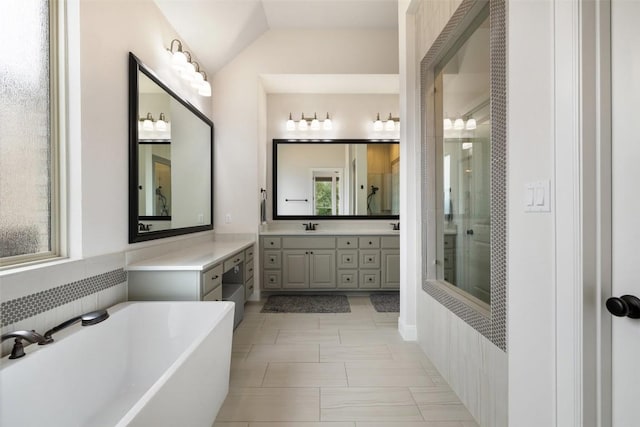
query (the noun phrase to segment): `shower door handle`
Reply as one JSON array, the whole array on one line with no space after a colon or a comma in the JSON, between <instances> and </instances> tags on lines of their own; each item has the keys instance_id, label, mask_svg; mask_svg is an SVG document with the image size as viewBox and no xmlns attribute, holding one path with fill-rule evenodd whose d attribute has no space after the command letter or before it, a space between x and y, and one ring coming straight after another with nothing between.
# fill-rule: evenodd
<instances>
[{"instance_id":1,"label":"shower door handle","mask_svg":"<svg viewBox=\"0 0 640 427\"><path fill-rule=\"evenodd\" d=\"M474 234L474 230L472 229L468 229L467 231L466 229L466 234L468 235L472 235Z\"/></svg>"}]
</instances>

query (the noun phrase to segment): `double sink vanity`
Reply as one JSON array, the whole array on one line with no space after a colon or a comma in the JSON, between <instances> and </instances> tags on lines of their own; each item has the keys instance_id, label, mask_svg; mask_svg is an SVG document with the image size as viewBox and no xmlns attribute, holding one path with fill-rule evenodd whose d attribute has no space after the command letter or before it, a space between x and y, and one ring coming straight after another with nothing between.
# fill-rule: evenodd
<instances>
[{"instance_id":1,"label":"double sink vanity","mask_svg":"<svg viewBox=\"0 0 640 427\"><path fill-rule=\"evenodd\" d=\"M329 230L307 232L293 231L285 232L281 231L263 232L260 237L260 247L262 263L262 291L316 291L339 290L390 290L399 289L400 273L399 261L400 257L398 232L381 230L357 232Z\"/></svg>"}]
</instances>

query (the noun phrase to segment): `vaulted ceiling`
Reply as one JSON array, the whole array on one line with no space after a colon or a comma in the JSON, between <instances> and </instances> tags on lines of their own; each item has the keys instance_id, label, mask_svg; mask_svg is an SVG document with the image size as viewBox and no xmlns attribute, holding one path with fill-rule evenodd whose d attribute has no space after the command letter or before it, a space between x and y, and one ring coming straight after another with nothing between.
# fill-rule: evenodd
<instances>
[{"instance_id":1,"label":"vaulted ceiling","mask_svg":"<svg viewBox=\"0 0 640 427\"><path fill-rule=\"evenodd\" d=\"M154 0L164 15L184 40L197 54L198 59L209 73L215 73L267 30L275 29L397 29L397 0Z\"/></svg>"}]
</instances>

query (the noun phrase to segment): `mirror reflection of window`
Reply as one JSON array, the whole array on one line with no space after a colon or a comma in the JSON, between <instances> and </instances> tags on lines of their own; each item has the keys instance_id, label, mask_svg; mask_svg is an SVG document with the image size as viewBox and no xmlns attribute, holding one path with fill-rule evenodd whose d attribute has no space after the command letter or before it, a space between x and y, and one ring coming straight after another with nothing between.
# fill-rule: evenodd
<instances>
[{"instance_id":1,"label":"mirror reflection of window","mask_svg":"<svg viewBox=\"0 0 640 427\"><path fill-rule=\"evenodd\" d=\"M445 280L488 304L490 300L490 177L491 147L490 132L491 128L489 102L490 91L489 20L486 13L470 28L440 65L436 80L442 95L438 108L442 118L442 152L438 187L442 195L442 214L438 221L438 258L443 261L438 272L438 279Z\"/></svg>"},{"instance_id":2,"label":"mirror reflection of window","mask_svg":"<svg viewBox=\"0 0 640 427\"><path fill-rule=\"evenodd\" d=\"M299 216L390 216L399 214L399 144L394 142L375 142L367 140L344 140L318 143L300 142L288 140L274 140L273 157L275 161L274 178L276 193L274 197L276 204L274 211L274 217Z\"/></svg>"}]
</instances>

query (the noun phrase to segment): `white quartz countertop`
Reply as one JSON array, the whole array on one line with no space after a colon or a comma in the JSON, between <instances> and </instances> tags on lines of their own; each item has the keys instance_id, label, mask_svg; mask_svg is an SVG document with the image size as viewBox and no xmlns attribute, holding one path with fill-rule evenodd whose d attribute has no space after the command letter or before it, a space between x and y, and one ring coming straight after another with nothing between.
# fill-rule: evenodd
<instances>
[{"instance_id":1,"label":"white quartz countertop","mask_svg":"<svg viewBox=\"0 0 640 427\"><path fill-rule=\"evenodd\" d=\"M255 244L254 241L247 239L238 239L240 240L218 241L214 241L175 251L169 252L164 255L139 261L131 264L125 268L129 271L181 271L190 270L201 271L206 270L214 265L223 261L228 257Z\"/></svg>"},{"instance_id":2,"label":"white quartz countertop","mask_svg":"<svg viewBox=\"0 0 640 427\"><path fill-rule=\"evenodd\" d=\"M366 235L388 235L390 236L399 235L399 230L383 229L373 229L369 230L365 229L318 229L314 231L294 230L278 230L260 231L260 235L288 235L295 236L322 235L329 236L334 235L338 236L343 235L353 236Z\"/></svg>"}]
</instances>

